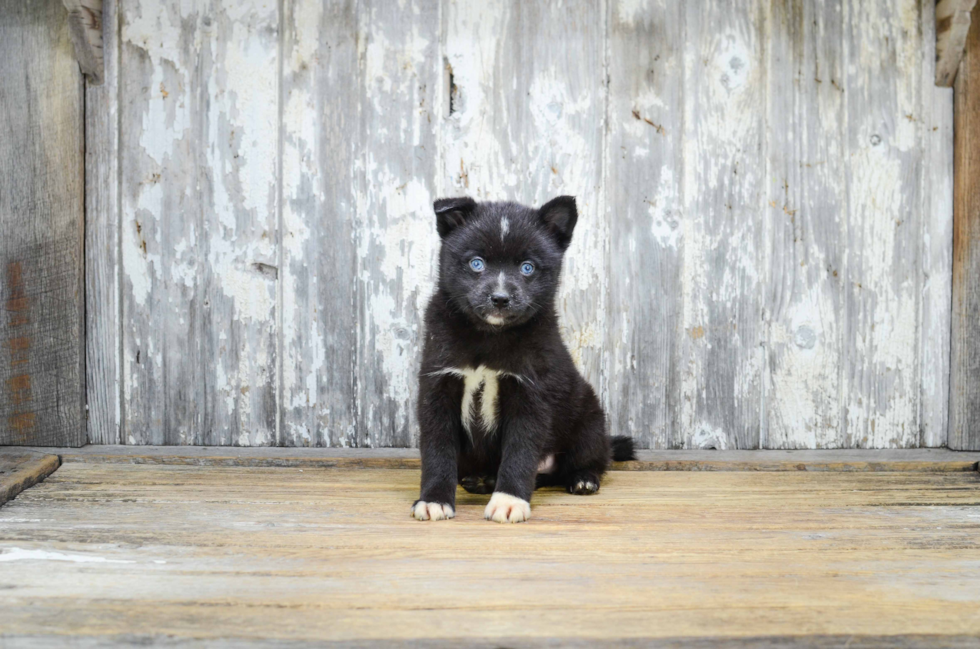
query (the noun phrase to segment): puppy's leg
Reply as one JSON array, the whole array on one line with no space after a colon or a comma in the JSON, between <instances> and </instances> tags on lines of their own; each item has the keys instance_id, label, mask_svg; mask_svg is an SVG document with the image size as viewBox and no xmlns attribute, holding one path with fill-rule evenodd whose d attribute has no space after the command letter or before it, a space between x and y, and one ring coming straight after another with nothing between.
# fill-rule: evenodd
<instances>
[{"instance_id":1,"label":"puppy's leg","mask_svg":"<svg viewBox=\"0 0 980 649\"><path fill-rule=\"evenodd\" d=\"M418 520L443 520L455 517L455 499L457 480L457 465L460 448L460 398L458 386L452 386L446 377L424 377L420 382L420 390L418 411L420 426L420 449L422 468L420 498L412 506L411 515Z\"/></svg>"},{"instance_id":2,"label":"puppy's leg","mask_svg":"<svg viewBox=\"0 0 980 649\"><path fill-rule=\"evenodd\" d=\"M498 522L522 522L530 519L530 507L529 500L534 489L541 447L547 433L549 422L543 420L546 416L542 408L533 408L529 401L515 394L507 402L502 398L500 402L512 404L501 421L501 463L498 471L495 491L485 511L485 518Z\"/></svg>"},{"instance_id":3,"label":"puppy's leg","mask_svg":"<svg viewBox=\"0 0 980 649\"><path fill-rule=\"evenodd\" d=\"M601 479L608 466L610 455L609 441L606 432L604 416L596 401L595 408L590 408L582 418L573 440L572 448L563 456L561 470L564 484L568 492L575 495L591 495L599 490Z\"/></svg>"}]
</instances>

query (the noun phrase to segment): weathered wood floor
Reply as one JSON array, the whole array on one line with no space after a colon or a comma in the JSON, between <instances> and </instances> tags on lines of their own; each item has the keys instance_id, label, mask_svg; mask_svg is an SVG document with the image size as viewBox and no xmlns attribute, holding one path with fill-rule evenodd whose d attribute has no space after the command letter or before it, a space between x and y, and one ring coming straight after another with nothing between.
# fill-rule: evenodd
<instances>
[{"instance_id":1,"label":"weathered wood floor","mask_svg":"<svg viewBox=\"0 0 980 649\"><path fill-rule=\"evenodd\" d=\"M229 467L67 462L52 475L0 508L0 647L61 645L70 633L75 647L140 642L170 646L189 644L301 646L316 640L368 648L398 639L418 640L413 646L716 646L723 637L725 646L978 646L980 633L980 476L975 472L612 472L595 497L577 497L553 490L537 492L531 523L501 526L481 520L486 498L461 493L457 520L424 524L410 519L407 511L416 494L418 471L408 469Z\"/></svg>"}]
</instances>

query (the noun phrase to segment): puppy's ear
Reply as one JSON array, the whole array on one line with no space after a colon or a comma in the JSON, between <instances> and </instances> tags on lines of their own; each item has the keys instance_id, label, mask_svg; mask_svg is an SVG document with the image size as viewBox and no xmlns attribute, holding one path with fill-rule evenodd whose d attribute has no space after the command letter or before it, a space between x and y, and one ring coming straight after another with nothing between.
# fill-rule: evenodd
<instances>
[{"instance_id":1,"label":"puppy's ear","mask_svg":"<svg viewBox=\"0 0 980 649\"><path fill-rule=\"evenodd\" d=\"M560 196L550 201L539 209L539 216L553 234L563 251L567 248L571 241L573 231L577 221L577 210L574 196Z\"/></svg>"},{"instance_id":2,"label":"puppy's ear","mask_svg":"<svg viewBox=\"0 0 980 649\"><path fill-rule=\"evenodd\" d=\"M438 234L443 239L456 228L464 224L472 214L477 204L472 198L465 197L447 198L436 200L433 205L436 216Z\"/></svg>"}]
</instances>

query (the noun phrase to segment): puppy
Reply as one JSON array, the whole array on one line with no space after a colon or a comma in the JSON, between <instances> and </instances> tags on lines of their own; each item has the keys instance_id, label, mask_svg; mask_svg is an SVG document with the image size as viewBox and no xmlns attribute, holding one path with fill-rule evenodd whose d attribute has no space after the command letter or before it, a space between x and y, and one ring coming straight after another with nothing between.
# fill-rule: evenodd
<instances>
[{"instance_id":1,"label":"puppy","mask_svg":"<svg viewBox=\"0 0 980 649\"><path fill-rule=\"evenodd\" d=\"M469 492L492 493L484 518L499 522L521 522L530 518L530 496L537 486L562 485L572 494L595 494L611 459L620 461L634 458L631 438L607 436L604 412L593 390L577 370L559 332L555 301L563 258L578 218L574 197L562 196L536 210L516 203L478 203L469 198L440 199L434 205L438 233L441 239L438 287L425 313L425 340L419 379L418 412L422 466L421 495L412 508L412 515L421 521L454 518L456 485L459 481Z\"/></svg>"}]
</instances>

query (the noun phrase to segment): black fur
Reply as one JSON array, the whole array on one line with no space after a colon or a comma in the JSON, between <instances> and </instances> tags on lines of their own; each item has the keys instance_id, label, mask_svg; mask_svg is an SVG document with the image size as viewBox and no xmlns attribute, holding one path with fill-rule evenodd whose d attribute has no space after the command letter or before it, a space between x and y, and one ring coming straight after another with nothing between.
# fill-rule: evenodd
<instances>
[{"instance_id":1,"label":"black fur","mask_svg":"<svg viewBox=\"0 0 980 649\"><path fill-rule=\"evenodd\" d=\"M632 439L607 436L605 414L591 386L580 376L559 334L555 303L564 253L570 243L578 215L574 198L562 196L537 209L513 203L477 203L469 198L440 199L434 205L441 245L438 287L426 310L424 351L419 379L418 413L421 429L422 482L420 500L454 505L457 482L476 494L500 491L529 501L535 486L561 485L573 493L595 493L610 461L633 459ZM481 419L475 419L468 435L460 415L465 383L455 370L482 367L505 373L497 378L496 426L487 431ZM554 453L555 471L537 476L539 462ZM484 392L476 391L471 412L480 413ZM526 261L534 265L529 276L520 270ZM481 270L470 265L477 256L484 263Z\"/></svg>"}]
</instances>

